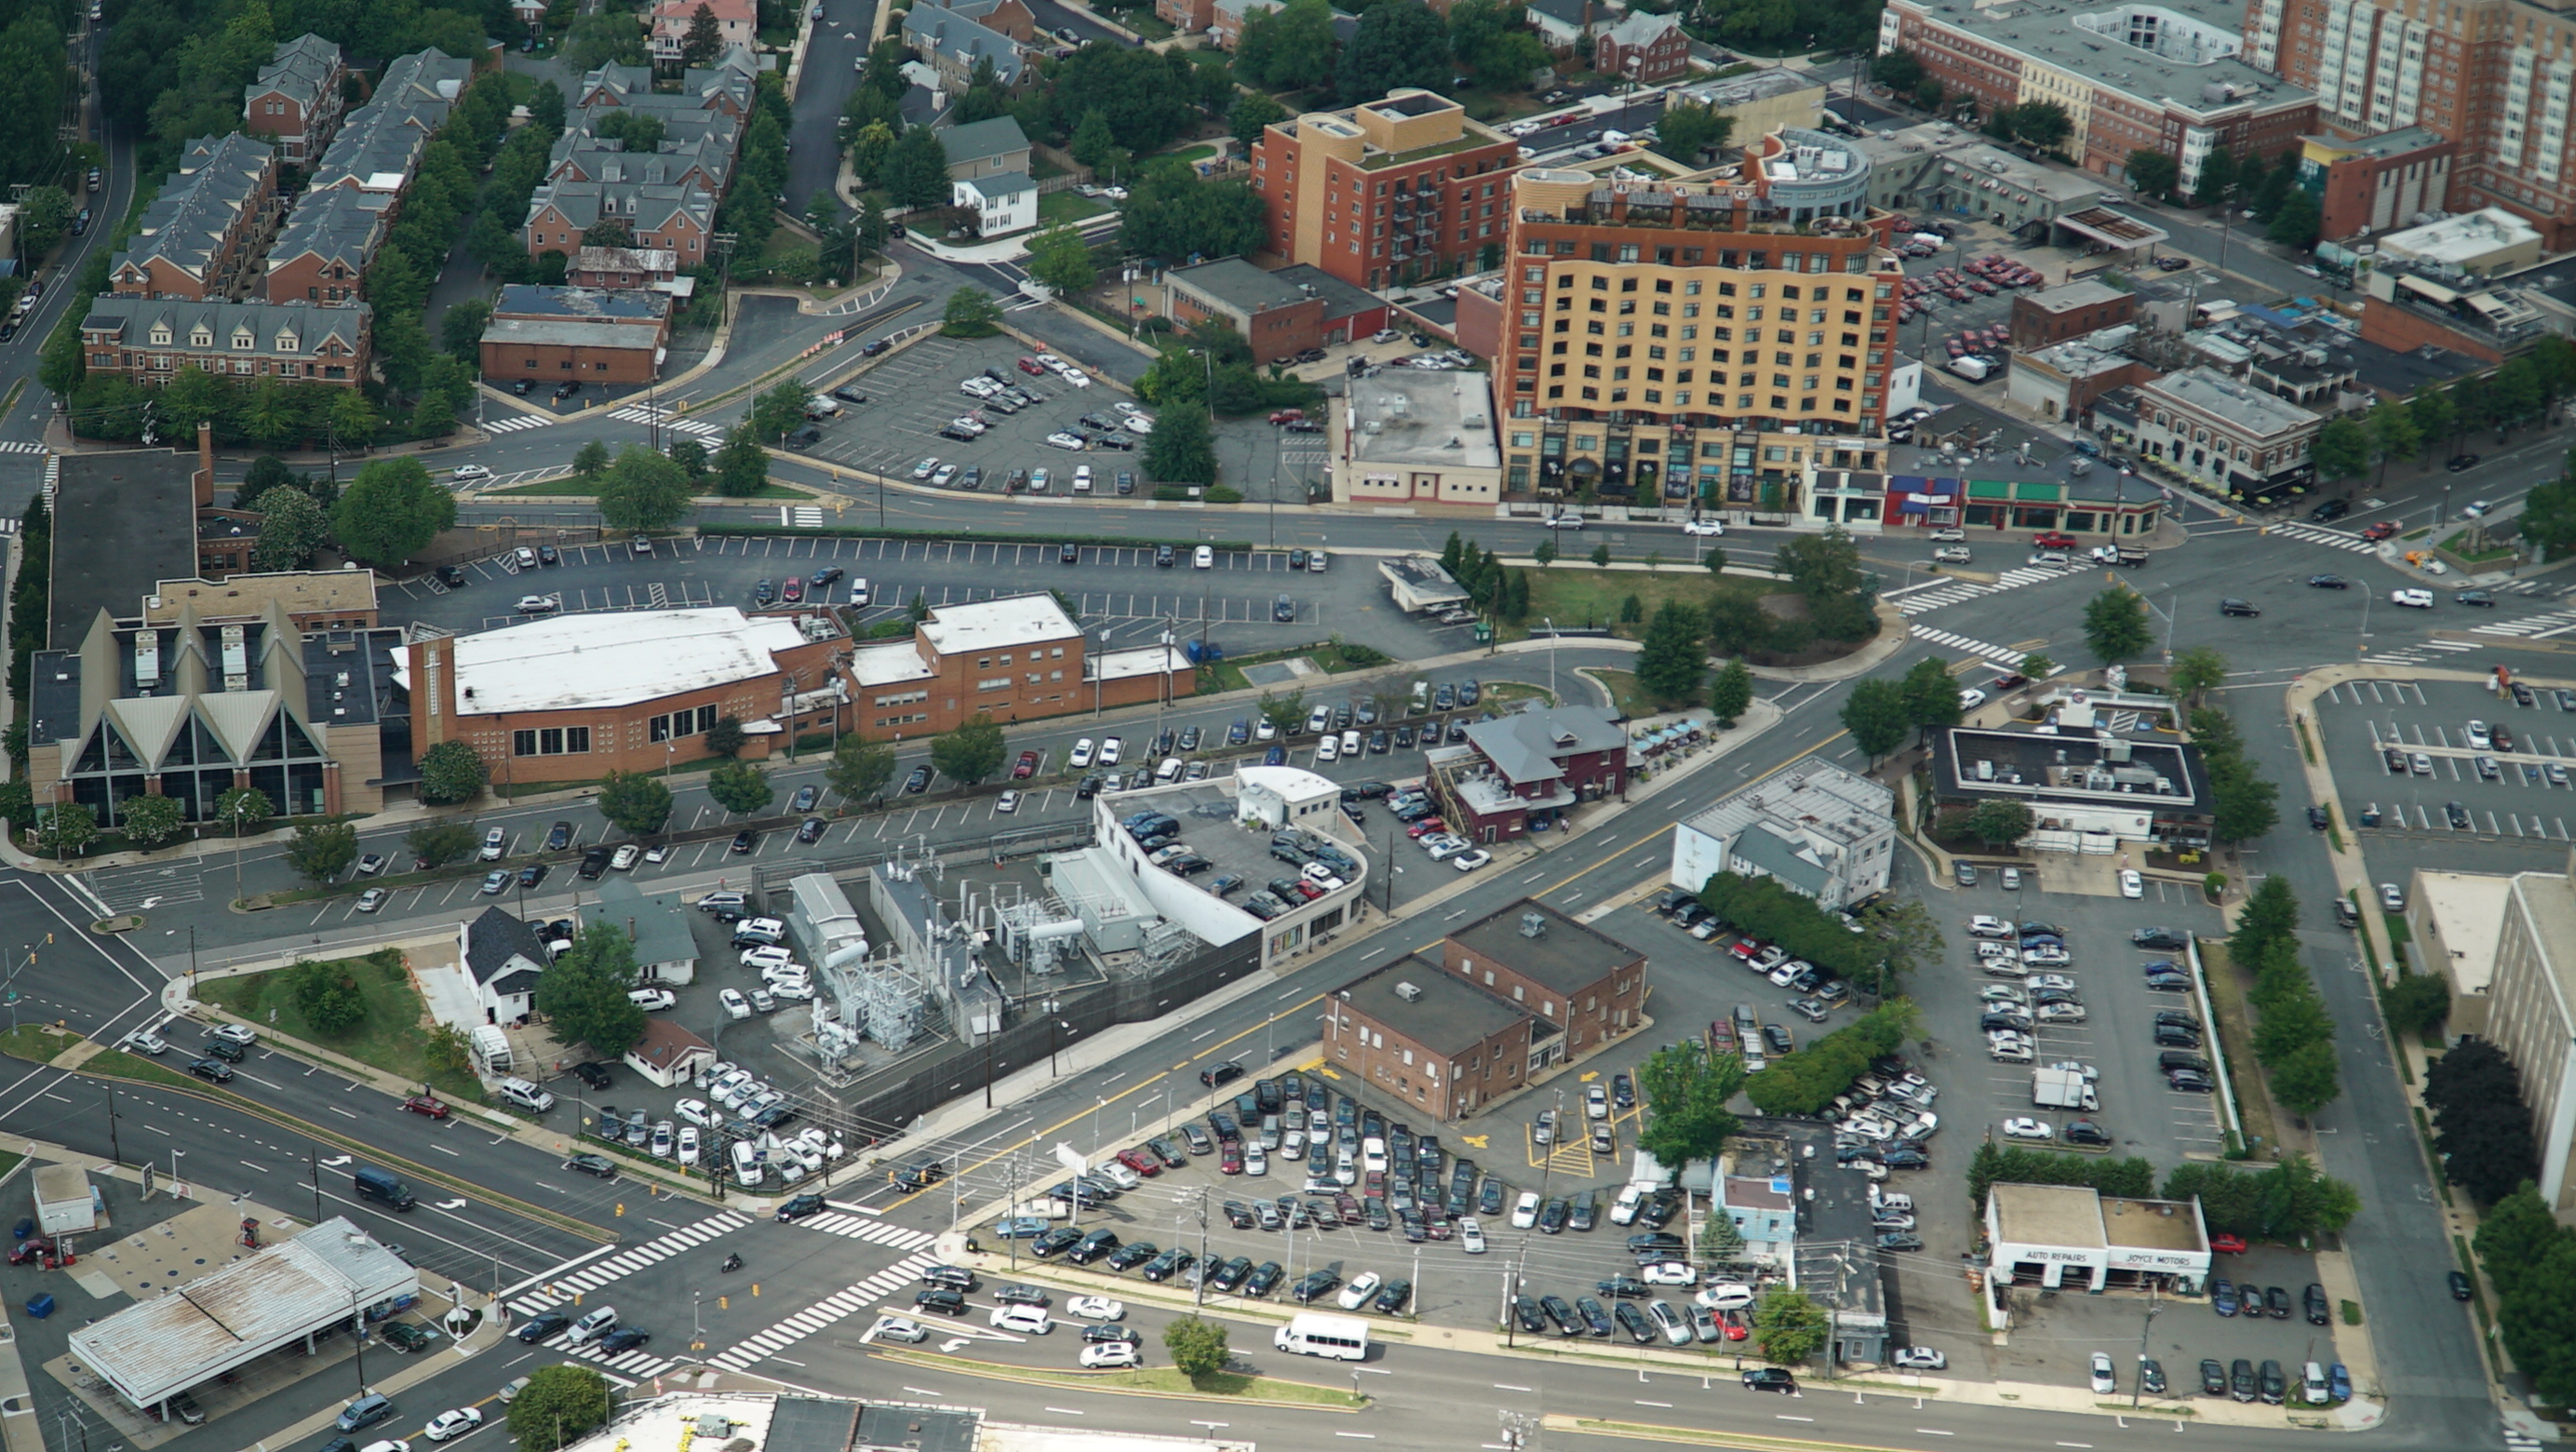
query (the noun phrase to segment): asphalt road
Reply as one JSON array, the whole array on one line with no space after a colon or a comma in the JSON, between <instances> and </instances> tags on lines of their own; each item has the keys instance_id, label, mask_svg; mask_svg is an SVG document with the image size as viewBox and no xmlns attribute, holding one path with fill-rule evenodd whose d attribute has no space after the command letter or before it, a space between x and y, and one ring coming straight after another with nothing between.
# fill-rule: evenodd
<instances>
[{"instance_id":1,"label":"asphalt road","mask_svg":"<svg viewBox=\"0 0 2576 1452\"><path fill-rule=\"evenodd\" d=\"M831 194L841 158L837 124L856 79L857 67L865 58L877 11L876 0L822 0L823 18L813 21L800 76L789 139L791 144L786 192L790 209L801 218L815 193Z\"/></svg>"}]
</instances>

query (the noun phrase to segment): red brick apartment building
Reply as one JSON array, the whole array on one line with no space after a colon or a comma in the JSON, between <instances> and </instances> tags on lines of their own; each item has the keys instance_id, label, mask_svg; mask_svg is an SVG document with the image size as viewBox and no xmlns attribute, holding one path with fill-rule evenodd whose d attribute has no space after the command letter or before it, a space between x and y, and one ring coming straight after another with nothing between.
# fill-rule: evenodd
<instances>
[{"instance_id":1,"label":"red brick apartment building","mask_svg":"<svg viewBox=\"0 0 2576 1452\"><path fill-rule=\"evenodd\" d=\"M338 45L309 33L279 45L254 82L245 88L244 131L274 140L280 157L297 164L321 155L346 109L342 84L348 72Z\"/></svg>"},{"instance_id":2,"label":"red brick apartment building","mask_svg":"<svg viewBox=\"0 0 2576 1452\"><path fill-rule=\"evenodd\" d=\"M1352 285L1375 290L1431 276L1474 270L1500 258L1509 221L1508 175L1519 164L1514 140L1470 119L1458 103L1425 90L1403 90L1377 101L1334 112L1313 112L1271 125L1251 151L1251 181L1268 208L1268 250L1288 262L1311 264Z\"/></svg>"},{"instance_id":3,"label":"red brick apartment building","mask_svg":"<svg viewBox=\"0 0 2576 1452\"><path fill-rule=\"evenodd\" d=\"M1364 1080L1379 1094L1410 1102L1446 1121L1458 1121L1515 1092L1552 1066L1578 1059L1640 1025L1646 987L1645 955L1527 898L1451 934L1438 946L1436 959L1410 954L1354 980L1327 997L1322 1036L1327 1065Z\"/></svg>"},{"instance_id":4,"label":"red brick apartment building","mask_svg":"<svg viewBox=\"0 0 2576 1452\"><path fill-rule=\"evenodd\" d=\"M2306 80L2284 66L2289 82L2272 73L2272 54L2238 33L2257 12L2284 0L2254 0L2246 7L2209 0L2174 0L2151 7L2124 3L2057 4L2055 0L1889 0L1881 16L1878 50L1908 49L1954 101L1973 99L1979 119L2005 106L2056 102L2077 122L2066 148L2090 173L2121 180L2129 154L2144 148L2179 159L2183 190L2195 187L2202 161L2216 148L2273 158L2316 129L2320 103Z\"/></svg>"}]
</instances>

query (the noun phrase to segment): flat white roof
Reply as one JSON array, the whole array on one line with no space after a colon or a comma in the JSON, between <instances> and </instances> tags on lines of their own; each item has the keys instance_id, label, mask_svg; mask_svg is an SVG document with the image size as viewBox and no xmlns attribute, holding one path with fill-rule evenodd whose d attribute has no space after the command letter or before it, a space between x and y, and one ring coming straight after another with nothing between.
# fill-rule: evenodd
<instances>
[{"instance_id":1,"label":"flat white roof","mask_svg":"<svg viewBox=\"0 0 2576 1452\"><path fill-rule=\"evenodd\" d=\"M1082 633L1050 593L1041 592L961 605L938 607L918 628L918 636L943 656L1077 639Z\"/></svg>"},{"instance_id":2,"label":"flat white roof","mask_svg":"<svg viewBox=\"0 0 2576 1452\"><path fill-rule=\"evenodd\" d=\"M875 687L931 678L934 673L922 659L914 643L908 640L894 640L855 647L850 654L849 667L852 678L860 687Z\"/></svg>"},{"instance_id":3,"label":"flat white roof","mask_svg":"<svg viewBox=\"0 0 2576 1452\"><path fill-rule=\"evenodd\" d=\"M456 707L462 715L614 707L775 673L775 654L807 642L791 618L752 618L733 607L555 616L455 640Z\"/></svg>"},{"instance_id":4,"label":"flat white roof","mask_svg":"<svg viewBox=\"0 0 2576 1452\"><path fill-rule=\"evenodd\" d=\"M1306 769L1288 766L1246 766L1238 768L1236 775L1239 784L1265 789L1288 801L1308 800L1318 796L1338 795L1339 783Z\"/></svg>"},{"instance_id":5,"label":"flat white roof","mask_svg":"<svg viewBox=\"0 0 2576 1452\"><path fill-rule=\"evenodd\" d=\"M1103 681L1157 674L1182 673L1192 669L1180 647L1156 645L1095 653L1088 657L1091 677Z\"/></svg>"}]
</instances>

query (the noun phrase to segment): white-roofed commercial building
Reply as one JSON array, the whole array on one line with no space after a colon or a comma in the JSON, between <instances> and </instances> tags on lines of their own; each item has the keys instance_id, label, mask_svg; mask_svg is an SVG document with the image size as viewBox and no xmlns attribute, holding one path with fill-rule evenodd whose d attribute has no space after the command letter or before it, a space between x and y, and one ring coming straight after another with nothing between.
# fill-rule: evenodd
<instances>
[{"instance_id":1,"label":"white-roofed commercial building","mask_svg":"<svg viewBox=\"0 0 2576 1452\"><path fill-rule=\"evenodd\" d=\"M387 1300L419 1291L417 1271L346 1218L333 1218L192 1282L71 1332L72 1357L136 1408L148 1408L200 1383L313 1336Z\"/></svg>"}]
</instances>

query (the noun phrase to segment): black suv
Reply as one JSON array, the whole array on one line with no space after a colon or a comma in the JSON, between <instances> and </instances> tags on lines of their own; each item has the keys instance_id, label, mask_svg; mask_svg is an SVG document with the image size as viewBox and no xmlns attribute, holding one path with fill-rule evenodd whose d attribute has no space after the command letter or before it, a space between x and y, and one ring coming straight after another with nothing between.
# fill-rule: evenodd
<instances>
[{"instance_id":1,"label":"black suv","mask_svg":"<svg viewBox=\"0 0 2576 1452\"><path fill-rule=\"evenodd\" d=\"M821 1212L827 1206L822 1195L809 1193L798 1195L781 1204L776 1212L776 1219L782 1223L792 1222Z\"/></svg>"}]
</instances>

